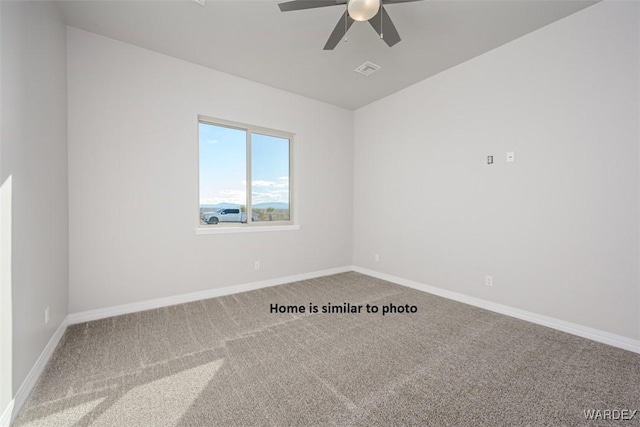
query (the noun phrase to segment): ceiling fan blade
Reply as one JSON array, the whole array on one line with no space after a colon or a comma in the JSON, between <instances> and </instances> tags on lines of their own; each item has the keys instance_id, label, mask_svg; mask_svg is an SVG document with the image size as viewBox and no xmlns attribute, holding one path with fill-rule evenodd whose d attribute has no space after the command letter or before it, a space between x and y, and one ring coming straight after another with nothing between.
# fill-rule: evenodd
<instances>
[{"instance_id":1,"label":"ceiling fan blade","mask_svg":"<svg viewBox=\"0 0 640 427\"><path fill-rule=\"evenodd\" d=\"M345 35L348 30L355 21L349 16L346 10L335 27L333 31L327 41L323 49L326 50L333 50L342 39ZM345 26L345 18L347 22Z\"/></svg>"},{"instance_id":2,"label":"ceiling fan blade","mask_svg":"<svg viewBox=\"0 0 640 427\"><path fill-rule=\"evenodd\" d=\"M316 8L346 4L347 0L294 0L277 4L282 12L307 9Z\"/></svg>"},{"instance_id":3,"label":"ceiling fan blade","mask_svg":"<svg viewBox=\"0 0 640 427\"><path fill-rule=\"evenodd\" d=\"M382 0L382 3L385 4L406 3L407 2L423 1L421 0Z\"/></svg>"},{"instance_id":4,"label":"ceiling fan blade","mask_svg":"<svg viewBox=\"0 0 640 427\"><path fill-rule=\"evenodd\" d=\"M394 24L383 6L382 6L377 14L372 18L368 21L376 32L381 35L383 39L390 48L401 40L401 39Z\"/></svg>"}]
</instances>

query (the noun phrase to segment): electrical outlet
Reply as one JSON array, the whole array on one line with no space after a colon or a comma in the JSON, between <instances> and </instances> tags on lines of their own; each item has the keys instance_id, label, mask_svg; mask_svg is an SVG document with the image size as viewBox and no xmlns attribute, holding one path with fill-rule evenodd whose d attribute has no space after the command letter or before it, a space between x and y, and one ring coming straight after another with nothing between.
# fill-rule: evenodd
<instances>
[{"instance_id":1,"label":"electrical outlet","mask_svg":"<svg viewBox=\"0 0 640 427\"><path fill-rule=\"evenodd\" d=\"M490 287L493 286L493 276L487 275L485 277L485 285Z\"/></svg>"},{"instance_id":2,"label":"electrical outlet","mask_svg":"<svg viewBox=\"0 0 640 427\"><path fill-rule=\"evenodd\" d=\"M50 319L50 308L47 306L45 309L44 315L45 325L49 323Z\"/></svg>"},{"instance_id":3,"label":"electrical outlet","mask_svg":"<svg viewBox=\"0 0 640 427\"><path fill-rule=\"evenodd\" d=\"M259 270L260 268L260 261L255 261L254 264L254 268L255 270Z\"/></svg>"},{"instance_id":4,"label":"electrical outlet","mask_svg":"<svg viewBox=\"0 0 640 427\"><path fill-rule=\"evenodd\" d=\"M381 261L380 260L380 255L376 253L374 256L374 260L377 262Z\"/></svg>"}]
</instances>

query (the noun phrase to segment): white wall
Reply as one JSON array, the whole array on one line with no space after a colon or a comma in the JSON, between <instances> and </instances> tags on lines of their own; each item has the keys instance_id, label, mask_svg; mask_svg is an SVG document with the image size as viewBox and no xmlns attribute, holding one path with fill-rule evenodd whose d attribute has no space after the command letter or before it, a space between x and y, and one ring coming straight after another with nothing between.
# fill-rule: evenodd
<instances>
[{"instance_id":1,"label":"white wall","mask_svg":"<svg viewBox=\"0 0 640 427\"><path fill-rule=\"evenodd\" d=\"M12 360L13 337L12 330L12 277L11 273L12 253L11 222L12 179L10 176L0 183L0 425L2 425L2 417L3 413L13 399Z\"/></svg>"},{"instance_id":2,"label":"white wall","mask_svg":"<svg viewBox=\"0 0 640 427\"><path fill-rule=\"evenodd\" d=\"M355 112L354 263L366 268L632 338L640 338L639 225L639 82L640 32L637 2L602 2L361 109ZM505 164L505 152L516 152L516 163ZM493 288L483 285L486 274L494 276ZM495 155L495 165L485 164L486 155ZM374 253L380 253L380 262L374 262Z\"/></svg>"},{"instance_id":3,"label":"white wall","mask_svg":"<svg viewBox=\"0 0 640 427\"><path fill-rule=\"evenodd\" d=\"M2 173L2 112L0 104L0 426L3 422L3 416L8 418L9 405L13 399L12 378L12 316L11 267L11 177L5 177ZM1 42L2 30L2 9L0 5L0 101L2 97L2 67L3 59Z\"/></svg>"},{"instance_id":4,"label":"white wall","mask_svg":"<svg viewBox=\"0 0 640 427\"><path fill-rule=\"evenodd\" d=\"M70 313L337 267L351 264L352 217L353 116L352 112L73 28L68 28L70 244ZM242 234L194 235L198 204L198 150L197 118L199 114L296 133L297 173L300 230ZM261 270L253 270L253 262L260 259Z\"/></svg>"},{"instance_id":5,"label":"white wall","mask_svg":"<svg viewBox=\"0 0 640 427\"><path fill-rule=\"evenodd\" d=\"M66 54L65 27L58 15L57 7L49 2L4 2L0 3L2 24L1 28L2 84L1 112L0 183L12 182L12 226L11 264L13 327L13 396L24 380L57 328L67 316L68 277L68 222L66 76ZM47 326L44 322L44 310L50 306L51 320ZM4 409L6 396L3 394L0 410Z\"/></svg>"}]
</instances>

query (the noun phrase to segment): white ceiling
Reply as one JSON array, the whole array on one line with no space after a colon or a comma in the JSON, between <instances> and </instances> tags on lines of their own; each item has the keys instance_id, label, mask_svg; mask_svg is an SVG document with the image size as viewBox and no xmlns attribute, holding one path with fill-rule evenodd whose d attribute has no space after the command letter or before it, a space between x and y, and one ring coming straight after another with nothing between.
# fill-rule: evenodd
<instances>
[{"instance_id":1,"label":"white ceiling","mask_svg":"<svg viewBox=\"0 0 640 427\"><path fill-rule=\"evenodd\" d=\"M344 5L282 13L277 6L278 1L208 0L204 7L190 0L162 1L74 1L59 2L62 14L69 25L235 75L349 109L356 109L472 58L595 3L591 1L572 0L536 1L527 0L489 1L428 0L385 6L403 40L391 49L381 40L367 22L355 22L348 33L348 42L342 42L332 51L323 51L323 46L344 10ZM354 69L367 60L382 66L381 70L369 76L354 73Z\"/></svg>"}]
</instances>

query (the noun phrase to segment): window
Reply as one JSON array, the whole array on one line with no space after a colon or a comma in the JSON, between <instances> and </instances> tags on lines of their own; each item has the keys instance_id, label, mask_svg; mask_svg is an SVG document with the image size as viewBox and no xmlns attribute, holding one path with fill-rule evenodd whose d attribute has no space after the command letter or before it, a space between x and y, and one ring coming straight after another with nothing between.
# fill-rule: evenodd
<instances>
[{"instance_id":1,"label":"window","mask_svg":"<svg viewBox=\"0 0 640 427\"><path fill-rule=\"evenodd\" d=\"M213 229L227 226L244 227L292 224L291 168L293 135L289 133L199 116L199 229Z\"/></svg>"}]
</instances>

